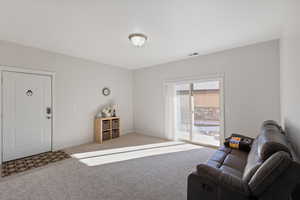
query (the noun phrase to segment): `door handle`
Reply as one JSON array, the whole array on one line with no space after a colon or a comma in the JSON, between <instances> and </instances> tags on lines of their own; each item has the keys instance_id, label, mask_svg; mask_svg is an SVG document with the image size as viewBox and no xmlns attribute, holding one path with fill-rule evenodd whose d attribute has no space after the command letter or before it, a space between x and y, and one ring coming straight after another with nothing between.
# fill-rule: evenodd
<instances>
[{"instance_id":1,"label":"door handle","mask_svg":"<svg viewBox=\"0 0 300 200\"><path fill-rule=\"evenodd\" d=\"M50 116L45 117L48 119L49 119L53 118Z\"/></svg>"}]
</instances>

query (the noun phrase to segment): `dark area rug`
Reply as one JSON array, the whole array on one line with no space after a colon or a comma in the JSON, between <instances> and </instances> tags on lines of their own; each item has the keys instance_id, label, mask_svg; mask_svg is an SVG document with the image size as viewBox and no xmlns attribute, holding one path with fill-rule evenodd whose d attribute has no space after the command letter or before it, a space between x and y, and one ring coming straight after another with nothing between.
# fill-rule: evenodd
<instances>
[{"instance_id":1,"label":"dark area rug","mask_svg":"<svg viewBox=\"0 0 300 200\"><path fill-rule=\"evenodd\" d=\"M47 164L52 163L66 159L70 158L70 156L66 153L62 151L55 151L51 152L47 152L27 157L10 161L9 161L2 163L2 177L5 177L14 174L26 171L31 169L36 168L47 165Z\"/></svg>"}]
</instances>

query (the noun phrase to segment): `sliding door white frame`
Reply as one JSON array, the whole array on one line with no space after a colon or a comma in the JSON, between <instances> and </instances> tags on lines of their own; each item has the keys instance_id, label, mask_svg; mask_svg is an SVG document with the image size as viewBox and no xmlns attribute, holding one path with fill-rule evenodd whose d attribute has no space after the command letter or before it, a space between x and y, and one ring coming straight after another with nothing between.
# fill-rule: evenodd
<instances>
[{"instance_id":1,"label":"sliding door white frame","mask_svg":"<svg viewBox=\"0 0 300 200\"><path fill-rule=\"evenodd\" d=\"M219 81L220 85L220 123L221 121L220 128L220 143L221 145L224 141L225 137L225 95L224 88L225 90L224 83L224 74L217 74L215 75L200 76L186 77L178 78L166 80L164 82L165 85L171 84L175 85L180 84L189 84L192 82L201 83L199 82L215 81ZM192 124L191 122L190 133L190 141L192 141ZM191 99L190 100L190 110L192 110ZM191 91L192 88L190 88L190 93L191 93L192 89ZM190 98L192 98L191 95L192 94L190 94ZM191 117L193 116L191 115L190 115Z\"/></svg>"},{"instance_id":2,"label":"sliding door white frame","mask_svg":"<svg viewBox=\"0 0 300 200\"><path fill-rule=\"evenodd\" d=\"M190 119L189 120L190 124L189 122L189 141L192 141L193 137L193 129L194 119L193 106L194 108L193 103L193 92L192 94L193 88L193 84L189 83L189 109L190 114L189 115Z\"/></svg>"}]
</instances>

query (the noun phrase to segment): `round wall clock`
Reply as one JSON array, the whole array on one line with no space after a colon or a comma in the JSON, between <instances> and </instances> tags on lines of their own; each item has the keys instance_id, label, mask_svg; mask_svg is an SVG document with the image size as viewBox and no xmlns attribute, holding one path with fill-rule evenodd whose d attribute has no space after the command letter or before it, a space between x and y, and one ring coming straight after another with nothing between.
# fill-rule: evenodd
<instances>
[{"instance_id":1,"label":"round wall clock","mask_svg":"<svg viewBox=\"0 0 300 200\"><path fill-rule=\"evenodd\" d=\"M102 92L104 96L106 96L110 95L111 92L109 88L106 87L102 89Z\"/></svg>"}]
</instances>

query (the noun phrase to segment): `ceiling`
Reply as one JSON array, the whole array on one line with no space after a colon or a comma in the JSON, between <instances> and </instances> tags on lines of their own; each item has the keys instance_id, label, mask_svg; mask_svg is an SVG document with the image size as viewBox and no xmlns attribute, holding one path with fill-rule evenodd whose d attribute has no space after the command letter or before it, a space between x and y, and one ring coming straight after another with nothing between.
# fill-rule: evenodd
<instances>
[{"instance_id":1,"label":"ceiling","mask_svg":"<svg viewBox=\"0 0 300 200\"><path fill-rule=\"evenodd\" d=\"M39 48L112 65L133 69L150 66L186 58L189 53L196 52L203 54L253 43L279 38L281 30L285 0L148 0L21 0L0 0L0 40L10 41L25 45ZM145 33L149 38L148 42L142 49L132 46L128 39L128 35L134 32Z\"/></svg>"}]
</instances>

